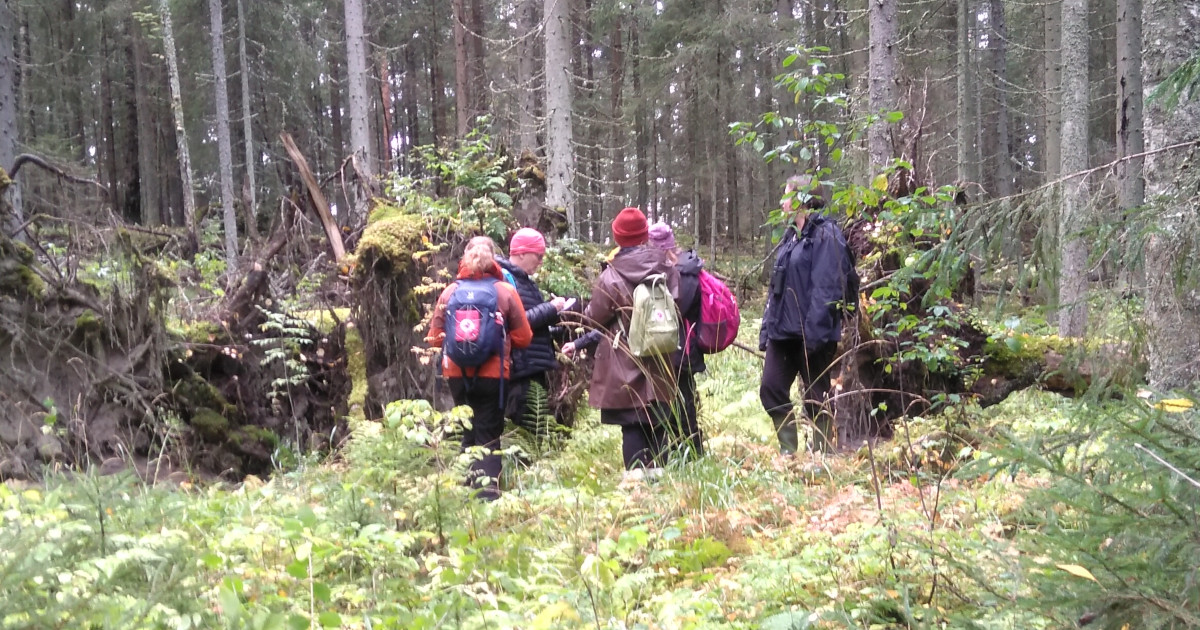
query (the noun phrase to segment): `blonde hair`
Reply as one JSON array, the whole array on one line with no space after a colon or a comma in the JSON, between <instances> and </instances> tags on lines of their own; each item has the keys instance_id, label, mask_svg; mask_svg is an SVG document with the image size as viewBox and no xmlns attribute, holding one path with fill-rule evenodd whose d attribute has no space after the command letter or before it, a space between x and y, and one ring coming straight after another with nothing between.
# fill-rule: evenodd
<instances>
[{"instance_id":1,"label":"blonde hair","mask_svg":"<svg viewBox=\"0 0 1200 630\"><path fill-rule=\"evenodd\" d=\"M486 236L477 236L468 241L462 260L463 267L473 272L482 274L491 271L495 264L494 260L496 248L494 241Z\"/></svg>"}]
</instances>

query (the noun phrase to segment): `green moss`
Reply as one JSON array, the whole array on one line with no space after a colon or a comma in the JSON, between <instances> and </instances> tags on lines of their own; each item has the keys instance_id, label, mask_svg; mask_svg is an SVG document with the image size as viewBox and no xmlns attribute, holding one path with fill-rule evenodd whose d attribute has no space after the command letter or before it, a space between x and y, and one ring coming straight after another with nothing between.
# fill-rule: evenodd
<instances>
[{"instance_id":1,"label":"green moss","mask_svg":"<svg viewBox=\"0 0 1200 630\"><path fill-rule=\"evenodd\" d=\"M190 424L197 432L203 440L210 442L223 442L229 434L230 423L228 419L220 413L208 408L201 408L192 414Z\"/></svg>"},{"instance_id":2,"label":"green moss","mask_svg":"<svg viewBox=\"0 0 1200 630\"><path fill-rule=\"evenodd\" d=\"M372 262L376 260L388 260L398 273L408 269L414 259L419 257L424 253L435 251L437 247L424 237L427 226L425 219L418 215L407 213L397 208L380 204L372 214L371 220L357 246L354 262ZM362 265L357 265L359 273L367 273Z\"/></svg>"},{"instance_id":3,"label":"green moss","mask_svg":"<svg viewBox=\"0 0 1200 630\"><path fill-rule=\"evenodd\" d=\"M194 321L182 321L177 324L177 332L186 340L193 343L212 343L223 335L223 331L219 325L213 322L204 320L198 320Z\"/></svg>"},{"instance_id":4,"label":"green moss","mask_svg":"<svg viewBox=\"0 0 1200 630\"><path fill-rule=\"evenodd\" d=\"M227 415L231 415L236 412L236 408L229 404L217 388L196 374L192 374L174 385L174 392L177 397L184 401L187 406L193 409L203 409L218 410Z\"/></svg>"},{"instance_id":5,"label":"green moss","mask_svg":"<svg viewBox=\"0 0 1200 630\"><path fill-rule=\"evenodd\" d=\"M0 293L5 293L19 297L31 297L39 299L44 295L45 289L44 281L34 272L32 267L35 263L35 257L32 249L22 243L5 238L0 238Z\"/></svg>"},{"instance_id":6,"label":"green moss","mask_svg":"<svg viewBox=\"0 0 1200 630\"><path fill-rule=\"evenodd\" d=\"M333 309L320 309L303 311L299 311L292 313L293 317L306 321L323 334L331 333L338 322L344 322L348 320L350 316L350 308L335 308Z\"/></svg>"},{"instance_id":7,"label":"green moss","mask_svg":"<svg viewBox=\"0 0 1200 630\"><path fill-rule=\"evenodd\" d=\"M273 449L279 446L281 439L278 434L268 429L253 425L246 425L238 428L230 437L232 441L236 444L244 446L248 446L255 443L267 446Z\"/></svg>"},{"instance_id":8,"label":"green moss","mask_svg":"<svg viewBox=\"0 0 1200 630\"><path fill-rule=\"evenodd\" d=\"M367 393L366 355L362 338L357 328L353 326L347 326L345 341L345 350L347 357L347 369L351 382L352 388L347 402L349 407L351 416L360 419L364 418L365 401Z\"/></svg>"},{"instance_id":9,"label":"green moss","mask_svg":"<svg viewBox=\"0 0 1200 630\"><path fill-rule=\"evenodd\" d=\"M95 335L103 330L104 326L104 320L94 311L87 309L78 315L75 322L75 332L80 335L87 336Z\"/></svg>"},{"instance_id":10,"label":"green moss","mask_svg":"<svg viewBox=\"0 0 1200 630\"><path fill-rule=\"evenodd\" d=\"M1047 351L1053 351L1065 356L1078 352L1078 343L1055 335L1010 334L989 340L984 352L988 361L998 368L999 372L1005 374L1018 374L1031 366L1044 364Z\"/></svg>"}]
</instances>

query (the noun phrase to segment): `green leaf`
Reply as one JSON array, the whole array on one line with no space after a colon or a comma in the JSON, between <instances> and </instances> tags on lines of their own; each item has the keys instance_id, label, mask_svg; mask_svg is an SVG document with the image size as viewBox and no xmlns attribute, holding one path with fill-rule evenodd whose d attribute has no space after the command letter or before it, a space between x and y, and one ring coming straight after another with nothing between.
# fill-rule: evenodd
<instances>
[{"instance_id":1,"label":"green leaf","mask_svg":"<svg viewBox=\"0 0 1200 630\"><path fill-rule=\"evenodd\" d=\"M323 612L318 615L318 621L322 627L329 628L334 628L341 627L342 623L340 615L336 613L326 611L328 612Z\"/></svg>"},{"instance_id":2,"label":"green leaf","mask_svg":"<svg viewBox=\"0 0 1200 630\"><path fill-rule=\"evenodd\" d=\"M904 115L902 111L894 111L884 114L884 118L887 122L892 123L898 122L903 119Z\"/></svg>"},{"instance_id":3,"label":"green leaf","mask_svg":"<svg viewBox=\"0 0 1200 630\"><path fill-rule=\"evenodd\" d=\"M311 507L306 505L299 510L297 517L305 527L312 529L316 524L318 519Z\"/></svg>"},{"instance_id":4,"label":"green leaf","mask_svg":"<svg viewBox=\"0 0 1200 630\"><path fill-rule=\"evenodd\" d=\"M799 55L794 53L784 59L782 64L785 68L789 67L793 64L799 59Z\"/></svg>"},{"instance_id":5,"label":"green leaf","mask_svg":"<svg viewBox=\"0 0 1200 630\"><path fill-rule=\"evenodd\" d=\"M313 597L318 601L325 603L329 603L331 600L331 590L329 586L321 582L315 582L312 587Z\"/></svg>"},{"instance_id":6,"label":"green leaf","mask_svg":"<svg viewBox=\"0 0 1200 630\"><path fill-rule=\"evenodd\" d=\"M286 568L286 572L291 576L297 579L306 579L309 577L308 566L308 562L301 560L296 560L288 565Z\"/></svg>"},{"instance_id":7,"label":"green leaf","mask_svg":"<svg viewBox=\"0 0 1200 630\"><path fill-rule=\"evenodd\" d=\"M227 621L227 625L231 627L238 625L244 613L244 608L237 593L233 589L228 586L222 586L218 591L218 600L220 608Z\"/></svg>"},{"instance_id":8,"label":"green leaf","mask_svg":"<svg viewBox=\"0 0 1200 630\"><path fill-rule=\"evenodd\" d=\"M311 627L311 622L307 617L298 613L296 614L292 614L288 619L288 626L290 630L309 630Z\"/></svg>"}]
</instances>

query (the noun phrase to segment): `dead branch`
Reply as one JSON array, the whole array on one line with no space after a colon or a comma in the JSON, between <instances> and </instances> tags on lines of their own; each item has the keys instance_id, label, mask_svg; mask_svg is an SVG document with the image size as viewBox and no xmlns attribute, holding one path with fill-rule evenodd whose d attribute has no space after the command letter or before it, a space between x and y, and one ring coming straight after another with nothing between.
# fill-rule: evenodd
<instances>
[{"instance_id":1,"label":"dead branch","mask_svg":"<svg viewBox=\"0 0 1200 630\"><path fill-rule=\"evenodd\" d=\"M109 192L107 186L93 179L81 178L70 174L40 157L32 154L20 154L15 158L12 168L7 171L9 178L15 178L24 164L28 163L39 167L73 183L88 184L98 187L107 198ZM0 178L0 189L6 188L9 183Z\"/></svg>"},{"instance_id":2,"label":"dead branch","mask_svg":"<svg viewBox=\"0 0 1200 630\"><path fill-rule=\"evenodd\" d=\"M340 231L331 213L328 202L306 160L296 145L290 134L283 132L280 137L288 154L299 170L303 181L325 230L330 242L335 261L340 263L345 256L345 250Z\"/></svg>"}]
</instances>

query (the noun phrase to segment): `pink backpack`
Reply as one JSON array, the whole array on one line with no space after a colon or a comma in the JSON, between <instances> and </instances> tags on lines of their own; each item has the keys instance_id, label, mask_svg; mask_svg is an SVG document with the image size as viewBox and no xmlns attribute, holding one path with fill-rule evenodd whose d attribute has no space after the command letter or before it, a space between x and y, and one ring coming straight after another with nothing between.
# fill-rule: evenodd
<instances>
[{"instance_id":1,"label":"pink backpack","mask_svg":"<svg viewBox=\"0 0 1200 630\"><path fill-rule=\"evenodd\" d=\"M717 278L705 270L701 270L699 276L699 289L701 297L701 320L695 331L697 347L704 353L714 353L724 350L736 340L740 325L740 314L736 299L728 287Z\"/></svg>"}]
</instances>

